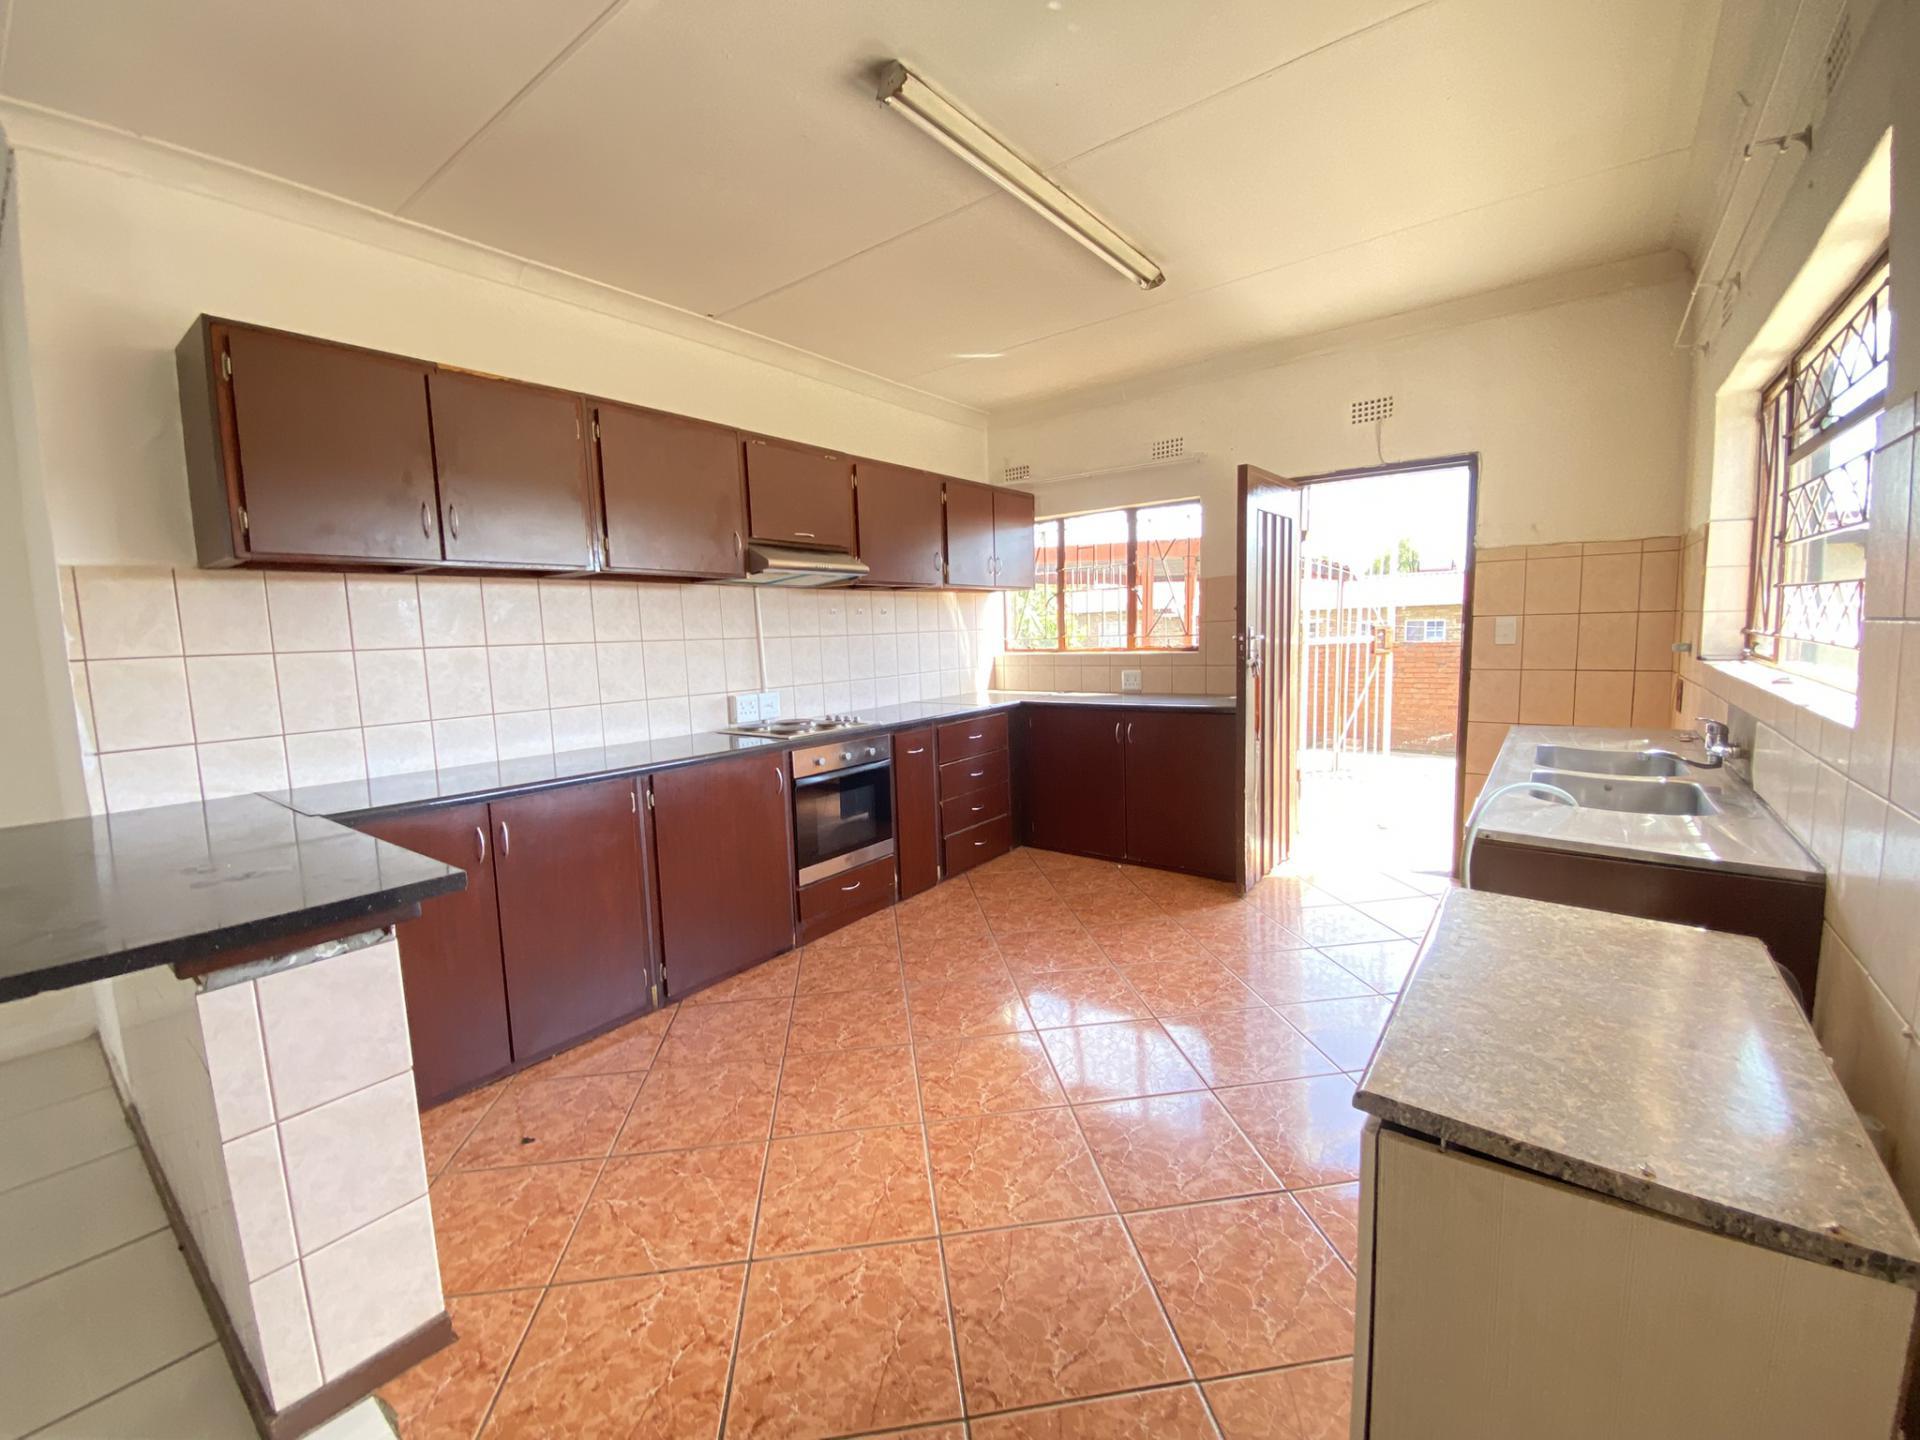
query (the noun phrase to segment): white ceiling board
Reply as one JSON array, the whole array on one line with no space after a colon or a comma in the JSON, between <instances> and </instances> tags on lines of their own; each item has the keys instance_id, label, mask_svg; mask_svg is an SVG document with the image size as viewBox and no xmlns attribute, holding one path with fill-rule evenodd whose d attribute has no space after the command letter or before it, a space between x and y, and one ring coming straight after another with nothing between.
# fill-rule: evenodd
<instances>
[{"instance_id":1,"label":"white ceiling board","mask_svg":"<svg viewBox=\"0 0 1920 1440\"><path fill-rule=\"evenodd\" d=\"M201 0L130 3L126 0L13 0L0 89L18 98L261 170L380 208L396 206L602 12L609 0L322 0L318 3L268 3L264 0Z\"/></svg>"},{"instance_id":2,"label":"white ceiling board","mask_svg":"<svg viewBox=\"0 0 1920 1440\"><path fill-rule=\"evenodd\" d=\"M1289 336L1309 335L1659 248L1682 184L1685 156L1673 154L1286 266L1142 311L1047 337L992 361L960 362L914 377L914 384L988 411L1141 376Z\"/></svg>"}]
</instances>

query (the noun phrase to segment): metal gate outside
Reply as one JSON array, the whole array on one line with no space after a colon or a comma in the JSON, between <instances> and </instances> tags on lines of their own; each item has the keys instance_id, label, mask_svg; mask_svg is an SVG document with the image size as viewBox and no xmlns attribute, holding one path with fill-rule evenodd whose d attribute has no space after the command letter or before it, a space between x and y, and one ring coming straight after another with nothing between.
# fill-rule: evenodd
<instances>
[{"instance_id":1,"label":"metal gate outside","mask_svg":"<svg viewBox=\"0 0 1920 1440\"><path fill-rule=\"evenodd\" d=\"M1340 769L1346 756L1386 754L1391 740L1395 608L1390 598L1379 604L1366 595L1379 596L1383 586L1366 586L1347 564L1324 557L1305 557L1302 562L1301 650L1299 740L1304 762L1311 768Z\"/></svg>"}]
</instances>

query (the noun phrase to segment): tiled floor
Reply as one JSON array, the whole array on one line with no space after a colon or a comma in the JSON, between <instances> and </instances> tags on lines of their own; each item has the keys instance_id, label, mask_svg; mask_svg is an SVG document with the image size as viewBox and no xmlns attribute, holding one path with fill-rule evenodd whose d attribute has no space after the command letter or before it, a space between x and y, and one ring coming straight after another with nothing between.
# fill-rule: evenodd
<instances>
[{"instance_id":1,"label":"tiled floor","mask_svg":"<svg viewBox=\"0 0 1920 1440\"><path fill-rule=\"evenodd\" d=\"M409 1437L554 1435L786 1437L915 1434L934 1440L1112 1436L1319 1439L1347 1434L1359 1131L1350 1095L1444 884L1425 876L1342 871L1267 880L1250 899L1208 881L1022 850L500 1084L423 1117L443 1275L460 1341L384 1391Z\"/></svg>"}]
</instances>

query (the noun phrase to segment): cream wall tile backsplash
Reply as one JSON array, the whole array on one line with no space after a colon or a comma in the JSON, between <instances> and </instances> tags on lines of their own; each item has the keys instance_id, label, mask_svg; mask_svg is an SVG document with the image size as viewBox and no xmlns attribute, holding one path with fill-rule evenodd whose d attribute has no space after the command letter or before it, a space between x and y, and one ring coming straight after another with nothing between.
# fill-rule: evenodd
<instances>
[{"instance_id":1,"label":"cream wall tile backsplash","mask_svg":"<svg viewBox=\"0 0 1920 1440\"><path fill-rule=\"evenodd\" d=\"M786 715L854 710L971 690L987 682L999 648L1003 607L997 595L870 590L786 591L707 585L81 567L61 575L70 671L93 808L112 810L688 734L726 725L729 694L777 689Z\"/></svg>"}]
</instances>

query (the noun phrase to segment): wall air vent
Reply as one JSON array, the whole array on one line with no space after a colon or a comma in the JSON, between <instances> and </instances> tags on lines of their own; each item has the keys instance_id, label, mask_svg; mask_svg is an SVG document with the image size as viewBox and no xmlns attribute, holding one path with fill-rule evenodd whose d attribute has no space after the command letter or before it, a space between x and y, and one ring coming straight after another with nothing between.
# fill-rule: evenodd
<instances>
[{"instance_id":1,"label":"wall air vent","mask_svg":"<svg viewBox=\"0 0 1920 1440\"><path fill-rule=\"evenodd\" d=\"M1010 464L1004 467L1004 482L1010 484L1017 484L1027 481L1031 474L1031 466L1027 464Z\"/></svg>"},{"instance_id":2,"label":"wall air vent","mask_svg":"<svg viewBox=\"0 0 1920 1440\"><path fill-rule=\"evenodd\" d=\"M1832 96L1851 56L1853 41L1850 12L1844 7L1830 37L1823 59L1824 90L1828 98Z\"/></svg>"},{"instance_id":3,"label":"wall air vent","mask_svg":"<svg viewBox=\"0 0 1920 1440\"><path fill-rule=\"evenodd\" d=\"M1387 395L1351 402L1351 424L1356 425L1372 424L1392 417L1394 410L1394 396Z\"/></svg>"},{"instance_id":4,"label":"wall air vent","mask_svg":"<svg viewBox=\"0 0 1920 1440\"><path fill-rule=\"evenodd\" d=\"M1180 457L1184 454L1184 437L1174 437L1154 442L1151 448L1150 458L1155 461L1171 460Z\"/></svg>"}]
</instances>

